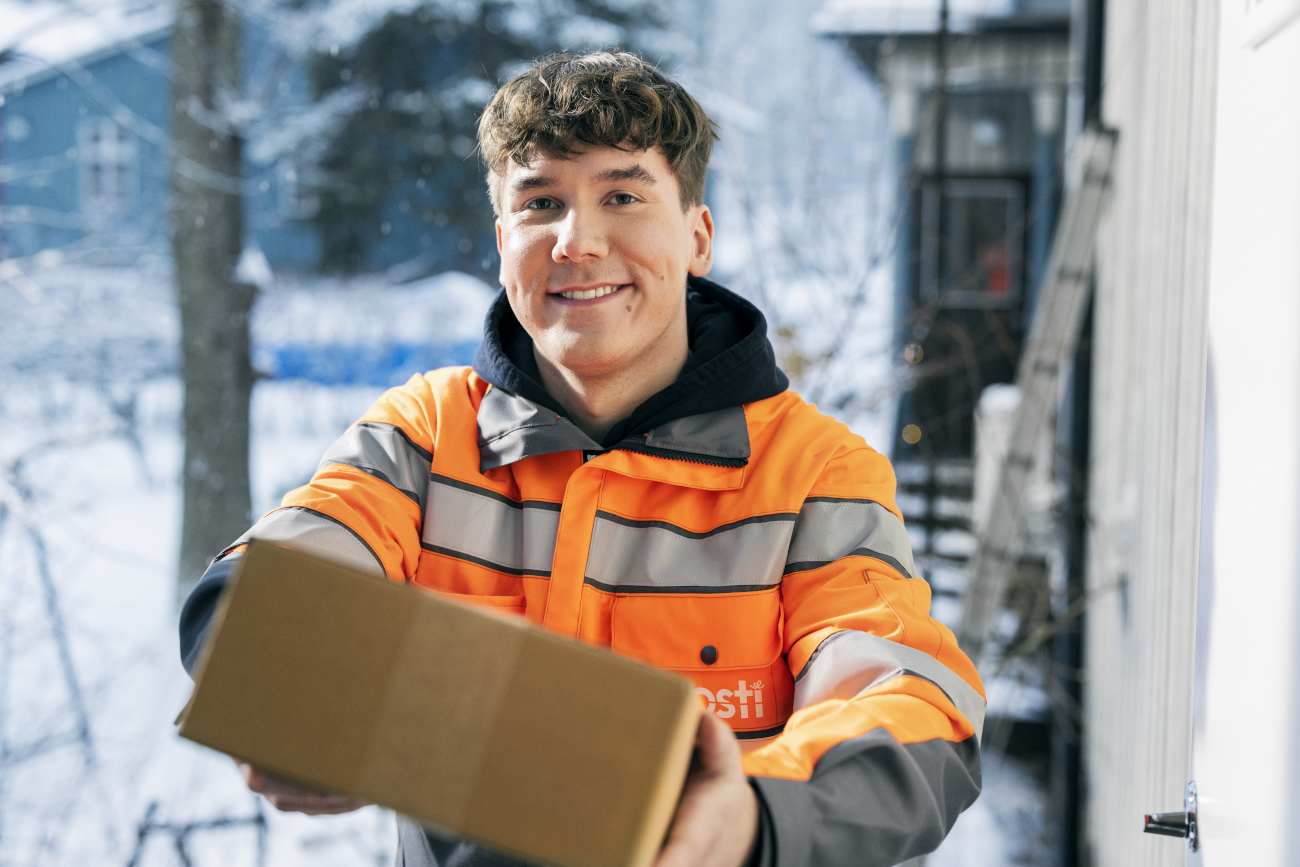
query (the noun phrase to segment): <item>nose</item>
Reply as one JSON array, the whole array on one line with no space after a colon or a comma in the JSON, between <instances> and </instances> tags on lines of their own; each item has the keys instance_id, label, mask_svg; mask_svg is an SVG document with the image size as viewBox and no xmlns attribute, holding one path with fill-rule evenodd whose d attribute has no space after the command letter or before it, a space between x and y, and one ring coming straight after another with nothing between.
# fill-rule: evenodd
<instances>
[{"instance_id":1,"label":"nose","mask_svg":"<svg viewBox=\"0 0 1300 867\"><path fill-rule=\"evenodd\" d=\"M556 263L567 264L578 264L603 258L609 252L604 230L598 215L586 208L572 206L557 226L557 234L553 252L553 259Z\"/></svg>"}]
</instances>

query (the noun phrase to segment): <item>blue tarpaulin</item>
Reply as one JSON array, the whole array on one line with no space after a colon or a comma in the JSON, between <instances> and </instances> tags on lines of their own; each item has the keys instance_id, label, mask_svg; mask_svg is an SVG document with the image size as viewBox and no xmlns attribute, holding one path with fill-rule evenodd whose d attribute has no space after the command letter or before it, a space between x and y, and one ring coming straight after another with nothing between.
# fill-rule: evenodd
<instances>
[{"instance_id":1,"label":"blue tarpaulin","mask_svg":"<svg viewBox=\"0 0 1300 867\"><path fill-rule=\"evenodd\" d=\"M451 344L401 343L369 344L287 344L265 347L258 354L270 362L269 375L278 380L304 380L325 385L365 385L385 387L403 384L412 375L440 367L470 365L479 344L478 340Z\"/></svg>"}]
</instances>

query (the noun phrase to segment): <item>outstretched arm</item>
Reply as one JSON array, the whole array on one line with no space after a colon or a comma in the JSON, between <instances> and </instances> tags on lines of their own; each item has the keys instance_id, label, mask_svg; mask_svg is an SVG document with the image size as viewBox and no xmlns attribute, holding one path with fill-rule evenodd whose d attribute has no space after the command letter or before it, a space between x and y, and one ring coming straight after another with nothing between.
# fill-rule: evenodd
<instances>
[{"instance_id":1,"label":"outstretched arm","mask_svg":"<svg viewBox=\"0 0 1300 867\"><path fill-rule=\"evenodd\" d=\"M754 867L886 867L935 849L980 790L979 748L985 704L980 677L947 628L929 617L930 588L914 566L907 533L894 502L895 479L886 459L867 448L848 449L828 462L807 496L795 528L781 588L786 660L794 679L793 711L781 735L743 758L761 802L764 817Z\"/></svg>"}]
</instances>

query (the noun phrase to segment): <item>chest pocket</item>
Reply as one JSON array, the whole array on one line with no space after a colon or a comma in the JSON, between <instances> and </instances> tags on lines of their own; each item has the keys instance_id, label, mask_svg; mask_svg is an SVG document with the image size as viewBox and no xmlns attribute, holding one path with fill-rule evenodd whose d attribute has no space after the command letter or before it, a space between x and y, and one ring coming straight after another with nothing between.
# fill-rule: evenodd
<instances>
[{"instance_id":1,"label":"chest pocket","mask_svg":"<svg viewBox=\"0 0 1300 867\"><path fill-rule=\"evenodd\" d=\"M729 723L739 738L767 737L777 733L792 711L794 683L782 652L783 620L778 586L756 592L692 594L643 593L618 596L612 611L611 647L614 651L691 678L706 708Z\"/></svg>"}]
</instances>

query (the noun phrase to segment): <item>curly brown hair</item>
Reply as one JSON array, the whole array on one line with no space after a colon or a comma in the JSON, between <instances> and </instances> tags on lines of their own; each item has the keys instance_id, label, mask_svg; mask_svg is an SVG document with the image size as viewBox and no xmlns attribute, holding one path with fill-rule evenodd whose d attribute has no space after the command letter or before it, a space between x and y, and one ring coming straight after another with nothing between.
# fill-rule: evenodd
<instances>
[{"instance_id":1,"label":"curly brown hair","mask_svg":"<svg viewBox=\"0 0 1300 867\"><path fill-rule=\"evenodd\" d=\"M502 86L484 111L478 126L479 150L488 167L487 180L494 210L500 215L500 186L509 160L527 167L536 155L569 158L587 146L609 146L632 152L657 147L663 152L678 181L683 210L702 203L708 165L714 141L718 139L715 122L687 92L638 55L620 51L603 51L580 55L557 53L537 60L531 68Z\"/></svg>"}]
</instances>

